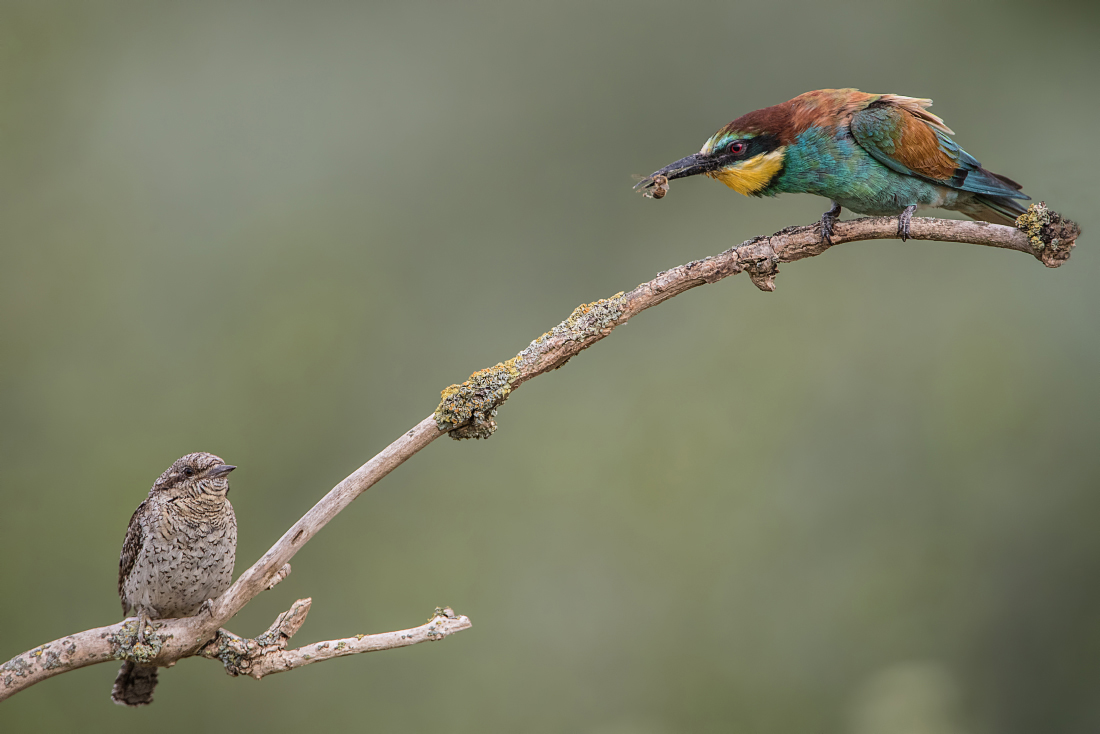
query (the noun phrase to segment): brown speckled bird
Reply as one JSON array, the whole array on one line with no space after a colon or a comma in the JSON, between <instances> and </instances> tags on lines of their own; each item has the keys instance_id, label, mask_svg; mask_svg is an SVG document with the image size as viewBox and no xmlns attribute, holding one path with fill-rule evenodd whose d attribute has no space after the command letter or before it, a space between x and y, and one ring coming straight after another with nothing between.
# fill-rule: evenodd
<instances>
[{"instance_id":1,"label":"brown speckled bird","mask_svg":"<svg viewBox=\"0 0 1100 734\"><path fill-rule=\"evenodd\" d=\"M120 558L118 588L124 615L132 610L138 615L138 639L143 643L146 620L151 619L176 618L194 615L205 602L218 596L230 586L235 562L236 519L227 495L229 490L228 475L234 468L215 455L200 452L189 454L177 460L157 480L130 520ZM150 704L157 681L157 668L126 661L118 673L112 692L112 700L120 705L137 706Z\"/></svg>"}]
</instances>

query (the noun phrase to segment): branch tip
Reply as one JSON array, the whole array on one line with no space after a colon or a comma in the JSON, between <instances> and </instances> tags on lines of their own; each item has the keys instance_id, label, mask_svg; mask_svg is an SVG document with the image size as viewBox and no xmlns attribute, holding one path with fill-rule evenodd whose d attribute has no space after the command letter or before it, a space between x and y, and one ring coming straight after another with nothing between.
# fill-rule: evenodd
<instances>
[{"instance_id":1,"label":"branch tip","mask_svg":"<svg viewBox=\"0 0 1100 734\"><path fill-rule=\"evenodd\" d=\"M1068 259L1081 232L1079 225L1047 207L1044 201L1029 206L1028 211L1018 217L1014 226L1027 236L1032 249L1038 259L1050 268L1057 268Z\"/></svg>"}]
</instances>

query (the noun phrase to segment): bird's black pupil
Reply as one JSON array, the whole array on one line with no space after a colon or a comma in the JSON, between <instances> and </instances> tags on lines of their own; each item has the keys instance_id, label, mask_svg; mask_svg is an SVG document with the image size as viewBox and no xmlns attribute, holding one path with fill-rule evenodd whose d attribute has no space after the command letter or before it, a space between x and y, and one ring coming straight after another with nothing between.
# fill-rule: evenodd
<instances>
[{"instance_id":1,"label":"bird's black pupil","mask_svg":"<svg viewBox=\"0 0 1100 734\"><path fill-rule=\"evenodd\" d=\"M194 472L190 467L188 467L184 469L184 471L185 475L190 476L192 476Z\"/></svg>"},{"instance_id":2,"label":"bird's black pupil","mask_svg":"<svg viewBox=\"0 0 1100 734\"><path fill-rule=\"evenodd\" d=\"M744 144L741 142L734 142L729 147L729 151L733 154L740 154L744 149Z\"/></svg>"}]
</instances>

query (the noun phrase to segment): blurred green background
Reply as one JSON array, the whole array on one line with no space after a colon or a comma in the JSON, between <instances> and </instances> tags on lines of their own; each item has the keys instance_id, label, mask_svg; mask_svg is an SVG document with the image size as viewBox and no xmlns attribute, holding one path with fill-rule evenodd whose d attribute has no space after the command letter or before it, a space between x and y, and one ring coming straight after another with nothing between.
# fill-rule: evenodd
<instances>
[{"instance_id":1,"label":"blurred green background","mask_svg":"<svg viewBox=\"0 0 1100 734\"><path fill-rule=\"evenodd\" d=\"M115 565L128 518L158 474L181 454L206 449L237 465L231 497L239 520L238 571L248 566L330 487L434 409L440 389L515 353L581 303L633 287L658 271L820 215L828 202L808 196L752 201L702 178L678 183L659 204L631 192L632 179L693 151L728 119L815 88L845 86L931 98L966 150L1082 224L1086 234L1071 261L1056 272L1021 254L955 244L885 241L851 244L784 269L774 294L759 293L744 276L688 293L641 316L558 372L525 385L499 412L500 431L489 442L438 441L356 502L296 557L291 578L254 601L230 626L253 636L300 595L315 601L298 643L417 625L442 603L472 617L474 628L441 644L347 658L259 681L228 678L217 663L189 659L163 674L153 707L125 711L108 701L116 665L100 665L51 679L0 705L1 731L246 730L663 733L677 732L1010 733L1100 731L1100 335L1097 246L1100 13L1087 3L804 2L432 3L2 2L0 33L0 660L67 633L119 620Z\"/></svg>"}]
</instances>

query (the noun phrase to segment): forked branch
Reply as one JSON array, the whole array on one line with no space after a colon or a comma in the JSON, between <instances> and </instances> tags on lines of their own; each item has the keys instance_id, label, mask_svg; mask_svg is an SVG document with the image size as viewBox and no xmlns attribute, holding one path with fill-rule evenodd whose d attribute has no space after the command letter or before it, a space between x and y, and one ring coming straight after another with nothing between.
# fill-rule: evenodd
<instances>
[{"instance_id":1,"label":"forked branch","mask_svg":"<svg viewBox=\"0 0 1100 734\"><path fill-rule=\"evenodd\" d=\"M332 489L292 527L209 608L190 618L156 621L156 630L146 633L146 645L134 645L136 622L131 620L70 635L24 653L0 666L0 700L56 674L93 664L124 658L167 667L182 658L197 655L221 659L230 673L257 677L348 654L397 647L440 638L470 626L469 620L442 609L428 624L409 630L323 642L288 651L285 644L304 619L310 600L300 600L262 635L250 641L219 629L253 598L276 582L295 553L353 500L438 437L448 433L455 438L487 437L494 431L497 408L523 382L557 368L637 314L683 292L745 271L760 290L773 291L780 265L821 254L831 247L848 242L897 238L896 218L867 218L835 224L831 245L822 241L818 225L788 228L768 237L758 237L722 253L668 270L631 291L577 307L566 320L541 336L511 360L475 373L464 384L447 387L434 414L425 418ZM911 239L959 242L1016 250L1032 255L1051 268L1067 260L1081 230L1041 204L1032 206L1013 227L970 221L916 218L911 221Z\"/></svg>"},{"instance_id":2,"label":"forked branch","mask_svg":"<svg viewBox=\"0 0 1100 734\"><path fill-rule=\"evenodd\" d=\"M429 622L414 628L371 635L357 635L352 637L315 643L291 650L285 650L289 638L293 636L304 621L312 599L297 600L290 610L281 614L267 631L254 639L244 639L225 630L219 630L214 638L197 652L200 656L221 661L231 676L246 675L258 680L269 674L282 672L336 657L403 647L429 641L438 641L453 633L467 629L472 625L465 615L457 615L449 608L437 608Z\"/></svg>"}]
</instances>

